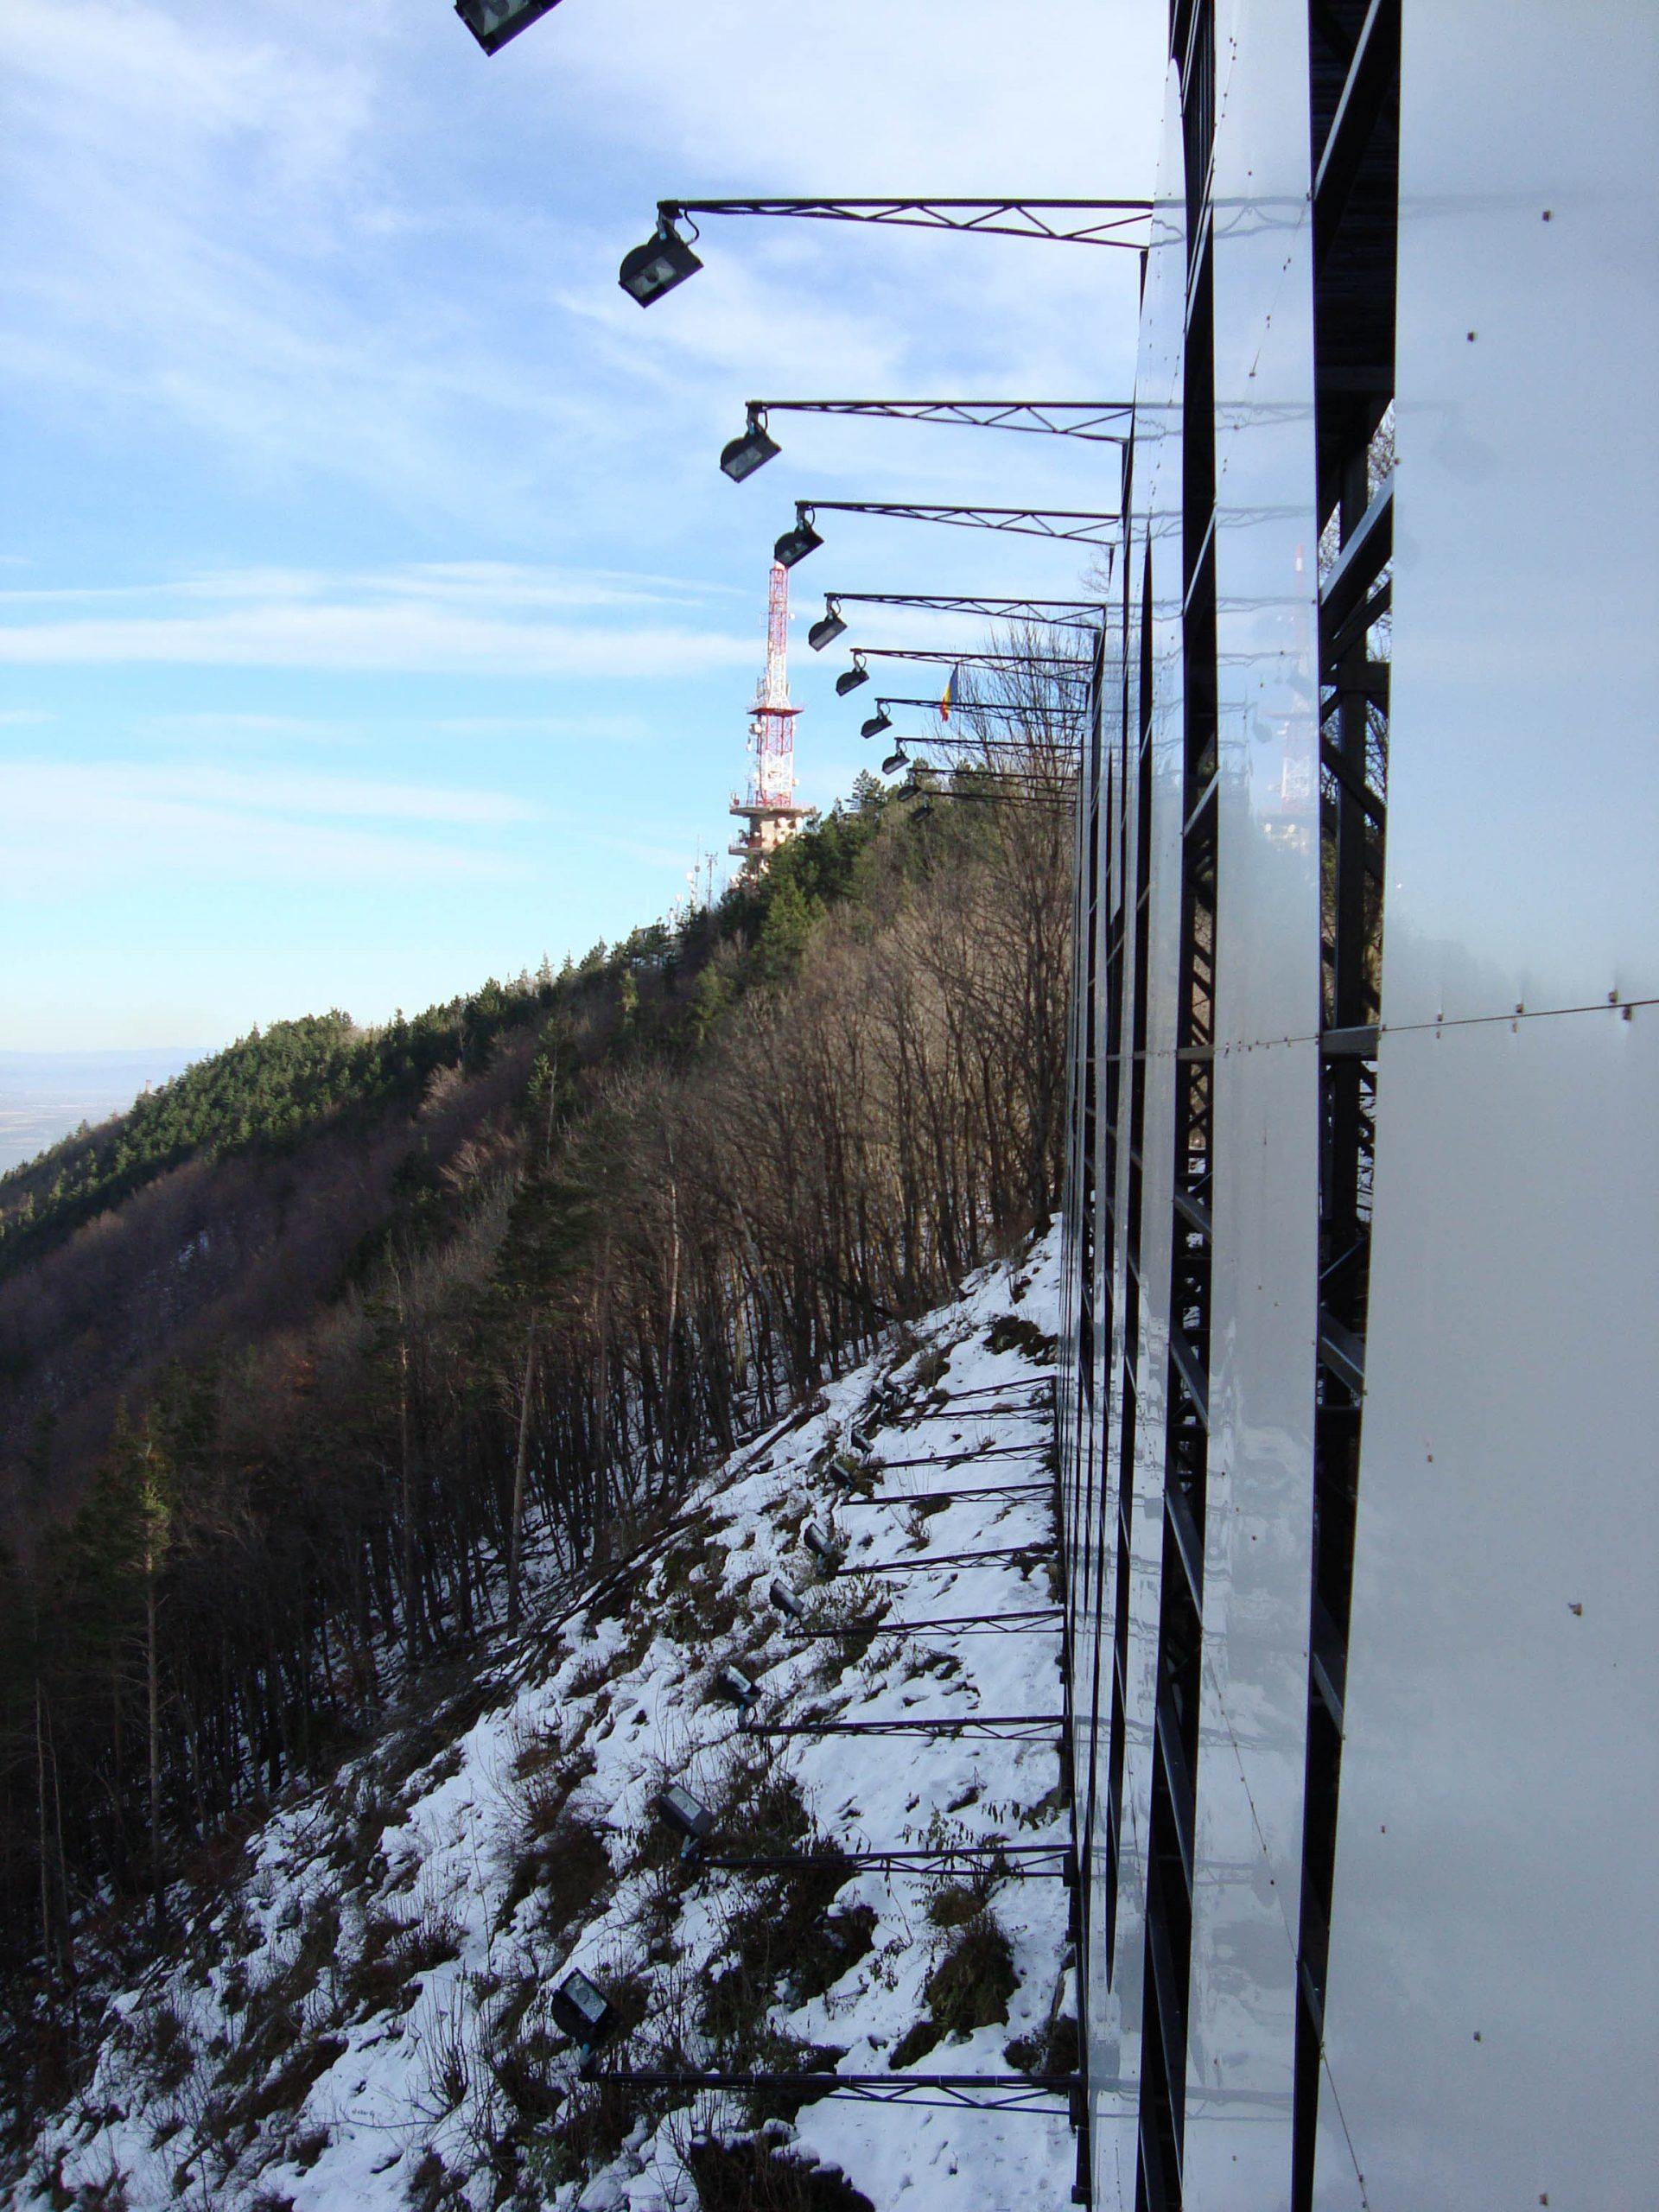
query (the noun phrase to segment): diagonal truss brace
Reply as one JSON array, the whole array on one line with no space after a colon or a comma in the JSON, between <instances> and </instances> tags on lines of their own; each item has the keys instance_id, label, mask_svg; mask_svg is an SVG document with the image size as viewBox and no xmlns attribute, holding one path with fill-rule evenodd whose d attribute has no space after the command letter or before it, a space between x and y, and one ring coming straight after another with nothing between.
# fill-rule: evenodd
<instances>
[{"instance_id":1,"label":"diagonal truss brace","mask_svg":"<svg viewBox=\"0 0 1659 2212\"><path fill-rule=\"evenodd\" d=\"M825 592L826 607L834 613L845 605L907 607L926 610L970 613L988 620L1090 630L1104 623L1108 610L1101 602L969 594L899 594L839 591Z\"/></svg>"},{"instance_id":2,"label":"diagonal truss brace","mask_svg":"<svg viewBox=\"0 0 1659 2212\"><path fill-rule=\"evenodd\" d=\"M974 232L1144 251L1148 244L1150 201L1136 199L1076 200L866 197L658 200L658 226L699 216L744 215L829 220Z\"/></svg>"},{"instance_id":3,"label":"diagonal truss brace","mask_svg":"<svg viewBox=\"0 0 1659 2212\"><path fill-rule=\"evenodd\" d=\"M1121 446L1128 445L1135 406L1133 402L940 399L777 399L748 401L746 410L750 426L764 428L769 413L787 412L874 417L1006 429L1032 434L1058 435Z\"/></svg>"},{"instance_id":4,"label":"diagonal truss brace","mask_svg":"<svg viewBox=\"0 0 1659 2212\"><path fill-rule=\"evenodd\" d=\"M865 1872L910 1873L923 1876L965 1872L988 1865L1007 1878L1068 1878L1071 1872L1070 1847L1064 1843L1026 1846L993 1843L889 1849L878 1848L794 1853L715 1854L698 1857L700 1867L735 1872L785 1872L823 1869L845 1872L849 1879Z\"/></svg>"},{"instance_id":5,"label":"diagonal truss brace","mask_svg":"<svg viewBox=\"0 0 1659 2212\"><path fill-rule=\"evenodd\" d=\"M926 1718L911 1716L882 1719L751 1723L748 1731L751 1735L785 1738L836 1736L890 1737L922 1735L1026 1742L1051 1741L1064 1725L1065 1715L948 1715Z\"/></svg>"},{"instance_id":6,"label":"diagonal truss brace","mask_svg":"<svg viewBox=\"0 0 1659 2212\"><path fill-rule=\"evenodd\" d=\"M841 512L912 519L1038 537L1049 540L1116 546L1122 519L1118 513L977 505L809 499L797 502L798 522L810 522L819 513Z\"/></svg>"},{"instance_id":7,"label":"diagonal truss brace","mask_svg":"<svg viewBox=\"0 0 1659 2212\"><path fill-rule=\"evenodd\" d=\"M1049 2116L1067 2113L1081 2085L1074 2075L850 2075L820 2073L742 2073L640 2070L601 2073L593 2077L606 2083L645 2090L715 2093L779 2090L807 2099L836 2096L872 2103L1006 2112L1022 2111Z\"/></svg>"},{"instance_id":8,"label":"diagonal truss brace","mask_svg":"<svg viewBox=\"0 0 1659 2212\"><path fill-rule=\"evenodd\" d=\"M841 1497L835 1502L836 1512L861 1508L886 1507L912 1509L920 1504L930 1505L982 1498L1002 1499L1052 1493L1055 1485L1051 1478L989 1483L969 1487ZM883 1462L883 1466L921 1465L931 1462Z\"/></svg>"},{"instance_id":9,"label":"diagonal truss brace","mask_svg":"<svg viewBox=\"0 0 1659 2212\"><path fill-rule=\"evenodd\" d=\"M1093 674L1094 659L1084 656L1038 655L993 651L965 652L866 646L855 649L852 656L856 664L874 658L950 667L988 666L1008 670L1038 670L1087 679Z\"/></svg>"},{"instance_id":10,"label":"diagonal truss brace","mask_svg":"<svg viewBox=\"0 0 1659 2212\"><path fill-rule=\"evenodd\" d=\"M1046 703L1039 709L1027 704L982 701L967 696L956 703L952 711L963 715L985 716L995 715L1026 722L1037 715L1057 714L1067 719L1077 719L1083 712L1079 708L1064 704L1055 707ZM898 696L878 695L874 703L879 710L898 708L925 709L938 714L940 703L938 697Z\"/></svg>"},{"instance_id":11,"label":"diagonal truss brace","mask_svg":"<svg viewBox=\"0 0 1659 2212\"><path fill-rule=\"evenodd\" d=\"M1048 1554L1049 1546L1045 1543L995 1544L982 1552L929 1552L922 1559L849 1560L842 1571L844 1574L924 1574L935 1567L979 1567L988 1559L1014 1559L1026 1560L1033 1567Z\"/></svg>"},{"instance_id":12,"label":"diagonal truss brace","mask_svg":"<svg viewBox=\"0 0 1659 2212\"><path fill-rule=\"evenodd\" d=\"M794 1633L806 1638L830 1640L864 1635L950 1633L954 1635L1023 1633L1057 1627L1064 1618L1058 1607L995 1615L971 1615L929 1618L850 1622L830 1627L798 1626Z\"/></svg>"}]
</instances>

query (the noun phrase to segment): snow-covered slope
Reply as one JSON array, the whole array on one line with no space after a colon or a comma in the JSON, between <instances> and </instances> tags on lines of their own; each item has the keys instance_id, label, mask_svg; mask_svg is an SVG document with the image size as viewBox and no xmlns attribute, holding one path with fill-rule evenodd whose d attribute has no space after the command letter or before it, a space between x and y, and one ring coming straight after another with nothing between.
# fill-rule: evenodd
<instances>
[{"instance_id":1,"label":"snow-covered slope","mask_svg":"<svg viewBox=\"0 0 1659 2212\"><path fill-rule=\"evenodd\" d=\"M1057 1713L1060 1697L1046 1395L1056 1274L1052 1245L975 1278L961 1297L699 1486L671 1527L427 1718L268 1822L165 1965L111 2001L95 2080L48 2135L10 2201L29 2211L77 2202L390 2212L410 2205L550 2205L563 2212L799 2205L830 2212L1019 2212L1068 2202L1074 2152L1065 2114L874 2104L836 2096L629 2088L607 2070L988 2075L1067 2070L1072 2053L1064 1885L989 1859L969 1872L725 1868L683 1859L653 1800L672 1781L715 1813L703 1859L1064 1839L1055 1729L1025 1742L957 1735L767 1735L718 1694L717 1671L733 1662L759 1683L755 1724ZM575 1967L603 1987L624 2024L587 2084L549 2006L556 1986ZM1016 1633L904 1632L906 1620L1039 1612ZM1023 1544L1027 1555L887 1574L859 1569ZM810 1522L846 1550L845 1566L827 1579L802 1541ZM827 1465L858 1425L863 1471L849 1491ZM768 1594L775 1577L798 1591L807 1622L790 1620ZM948 1500L941 1492L1025 1483L1030 1490Z\"/></svg>"}]
</instances>

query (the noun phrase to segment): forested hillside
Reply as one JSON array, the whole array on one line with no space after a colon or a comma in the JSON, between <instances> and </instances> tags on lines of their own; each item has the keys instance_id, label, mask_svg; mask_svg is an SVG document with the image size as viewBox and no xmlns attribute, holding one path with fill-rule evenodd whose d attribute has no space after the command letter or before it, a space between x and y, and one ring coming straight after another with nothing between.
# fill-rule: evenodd
<instances>
[{"instance_id":1,"label":"forested hillside","mask_svg":"<svg viewBox=\"0 0 1659 2212\"><path fill-rule=\"evenodd\" d=\"M331 1015L252 1037L3 1185L10 1230L0 1254L0 1375L14 1541L0 1566L0 1938L10 1988L1 2096L18 2128L81 2076L92 2056L76 1996L86 1948L136 1941L135 1898L165 1924L172 1888L296 1777L321 1770L371 1734L388 1699L518 1621L527 1557L561 1573L606 1558L671 1515L703 1470L1047 1215L1059 1171L1070 840L1058 808L936 798L925 812L869 788L786 850L764 881L673 928L659 925L561 975L524 979L376 1033Z\"/></svg>"},{"instance_id":2,"label":"forested hillside","mask_svg":"<svg viewBox=\"0 0 1659 2212\"><path fill-rule=\"evenodd\" d=\"M378 1263L390 1234L426 1235L418 1224L442 1216L474 1147L490 1147L556 1084L571 1092L600 1065L683 1052L733 991L786 969L810 918L848 895L856 855L875 827L880 800L867 790L851 811L828 819L760 885L738 888L674 929L655 923L553 975L547 966L376 1031L357 1028L342 1012L275 1024L207 1059L99 1128L76 1134L0 1179L0 1529L16 1541L78 1500L123 1398L150 1384L168 1363L189 1365L291 1325ZM727 966L696 996L704 969L722 950Z\"/></svg>"},{"instance_id":3,"label":"forested hillside","mask_svg":"<svg viewBox=\"0 0 1659 2212\"><path fill-rule=\"evenodd\" d=\"M77 1985L95 2059L26 2142L0 2146L0 2198L21 2212L1020 2212L1065 2201L1075 2164L1065 2082L1077 2050L1056 1713L1060 1640L1053 1572L1052 1356L1059 1276L1052 1234L1033 1251L976 1272L957 1300L885 1334L880 1351L754 1438L603 1566L533 1574L526 1634L495 1638L390 1711L378 1738L315 1786L297 1788L168 1889L169 1923L123 1958L86 1930ZM595 1980L616 2021L586 2072L554 1993L574 1967ZM684 1856L658 1808L664 1783L691 1791L711 1822L702 1850ZM949 2105L938 2074L1000 2082L1009 2108ZM1007 1615L1018 1632L958 1636L949 1616ZM845 1556L832 1573L802 1540L821 1528ZM728 1668L754 1686L750 1711L721 1694Z\"/></svg>"}]
</instances>

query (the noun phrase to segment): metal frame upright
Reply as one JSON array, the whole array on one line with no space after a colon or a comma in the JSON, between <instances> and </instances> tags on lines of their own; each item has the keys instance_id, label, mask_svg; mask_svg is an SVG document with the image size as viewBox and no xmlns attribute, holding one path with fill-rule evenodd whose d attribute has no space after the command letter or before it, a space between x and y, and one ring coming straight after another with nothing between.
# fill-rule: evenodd
<instances>
[{"instance_id":1,"label":"metal frame upright","mask_svg":"<svg viewBox=\"0 0 1659 2212\"><path fill-rule=\"evenodd\" d=\"M1179 899L1166 1367L1163 1389L1165 1472L1143 1980L1150 2011L1141 2078L1139 2196L1150 2212L1181 2203L1195 1866L1209 1401L1218 795L1213 223L1209 186L1215 133L1216 21L1209 0L1191 0L1173 16L1173 55L1179 74L1187 251L1181 440L1180 771Z\"/></svg>"},{"instance_id":2,"label":"metal frame upright","mask_svg":"<svg viewBox=\"0 0 1659 2212\"><path fill-rule=\"evenodd\" d=\"M1319 1342L1315 1394L1313 1568L1293 2144L1292 2212L1312 2208L1343 1737L1347 1643L1353 1569L1370 1267L1388 757L1389 666L1380 650L1389 609L1393 486L1389 429L1393 401L1401 0L1316 0L1310 6L1310 113L1313 181L1315 382L1319 514L1322 525L1319 592L1321 943Z\"/></svg>"}]
</instances>

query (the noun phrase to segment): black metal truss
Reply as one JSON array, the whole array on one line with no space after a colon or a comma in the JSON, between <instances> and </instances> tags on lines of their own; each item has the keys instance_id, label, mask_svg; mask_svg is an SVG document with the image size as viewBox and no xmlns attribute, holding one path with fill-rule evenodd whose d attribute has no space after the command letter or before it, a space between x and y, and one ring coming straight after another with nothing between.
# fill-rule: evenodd
<instances>
[{"instance_id":1,"label":"black metal truss","mask_svg":"<svg viewBox=\"0 0 1659 2212\"><path fill-rule=\"evenodd\" d=\"M1011 1389L1029 1389L1054 1390L1055 1376L1052 1373L1046 1376L1037 1376L969 1387L956 1392L935 1391L932 1395L954 1403L981 1396L1001 1396Z\"/></svg>"},{"instance_id":2,"label":"black metal truss","mask_svg":"<svg viewBox=\"0 0 1659 2212\"><path fill-rule=\"evenodd\" d=\"M877 1507L908 1508L985 1498L1009 1498L1052 1492L1052 1478L976 1485L970 1488L934 1490L916 1493L870 1496L849 1495L837 1501L836 1510ZM887 1462L883 1465L895 1466L918 1463Z\"/></svg>"},{"instance_id":3,"label":"black metal truss","mask_svg":"<svg viewBox=\"0 0 1659 2212\"><path fill-rule=\"evenodd\" d=\"M836 591L825 592L826 607L837 613L843 605L899 607L973 614L987 620L1071 628L1094 628L1104 620L1105 609L1100 602L969 594L899 594Z\"/></svg>"},{"instance_id":4,"label":"black metal truss","mask_svg":"<svg viewBox=\"0 0 1659 2212\"><path fill-rule=\"evenodd\" d=\"M1083 200L852 197L824 198L663 200L657 204L659 227L702 216L744 215L830 220L964 232L1144 251L1151 202L1139 199Z\"/></svg>"},{"instance_id":5,"label":"black metal truss","mask_svg":"<svg viewBox=\"0 0 1659 2212\"><path fill-rule=\"evenodd\" d=\"M911 519L1037 537L1054 541L1115 546L1122 527L1122 514L996 506L923 505L915 503L810 499L797 501L798 524L811 522L819 513L840 512Z\"/></svg>"},{"instance_id":6,"label":"black metal truss","mask_svg":"<svg viewBox=\"0 0 1659 2212\"><path fill-rule=\"evenodd\" d=\"M893 1872L923 1876L945 1874L989 1866L1008 1878L1070 1878L1072 1869L1068 1844L1017 1845L993 1842L891 1849L854 1848L798 1853L699 1854L698 1866L720 1871L779 1872L809 1870L844 1871L849 1879L864 1872Z\"/></svg>"},{"instance_id":7,"label":"black metal truss","mask_svg":"<svg viewBox=\"0 0 1659 2212\"><path fill-rule=\"evenodd\" d=\"M937 798L946 804L1004 806L1021 808L1059 817L1071 817L1075 810L1074 791L1046 791L992 785L976 788L913 785L899 793L900 798Z\"/></svg>"},{"instance_id":8,"label":"black metal truss","mask_svg":"<svg viewBox=\"0 0 1659 2212\"><path fill-rule=\"evenodd\" d=\"M1050 741L1036 744L1016 739L995 739L938 729L907 732L893 730L893 743L930 753L947 752L957 757L950 764L953 772L972 768L976 760L982 760L990 769L1007 761L1033 763L1032 773L1054 768L1070 778L1084 748L1079 742Z\"/></svg>"},{"instance_id":9,"label":"black metal truss","mask_svg":"<svg viewBox=\"0 0 1659 2212\"><path fill-rule=\"evenodd\" d=\"M993 1405L970 1411L961 1418L975 1421L1001 1420L1017 1420L1039 1424L1052 1417L1052 1406L1050 1402L1027 1406ZM931 1421L938 1421L953 1417L941 1412L891 1422L888 1426L892 1432L903 1433Z\"/></svg>"},{"instance_id":10,"label":"black metal truss","mask_svg":"<svg viewBox=\"0 0 1659 2212\"><path fill-rule=\"evenodd\" d=\"M1077 786L1074 780L1049 780L1020 770L998 772L969 764L931 763L918 754L912 762L910 780L899 787L899 797L933 797L971 802L1028 804L1067 812L1075 805Z\"/></svg>"},{"instance_id":11,"label":"black metal truss","mask_svg":"<svg viewBox=\"0 0 1659 2212\"><path fill-rule=\"evenodd\" d=\"M1027 1633L1060 1625L1064 1615L1058 1606L1003 1614L969 1615L911 1620L851 1621L836 1626L799 1625L793 1630L798 1636L817 1640L840 1639L857 1636L949 1633L960 1635Z\"/></svg>"},{"instance_id":12,"label":"black metal truss","mask_svg":"<svg viewBox=\"0 0 1659 2212\"><path fill-rule=\"evenodd\" d=\"M1319 522L1336 537L1335 558L1322 567L1319 594L1321 931L1319 1206L1319 1309L1314 1375L1313 1526L1291 2191L1292 2212L1311 2212L1332 1902L1334 1879L1368 1308L1389 712L1388 665L1372 654L1371 633L1390 608L1394 480L1376 442L1392 397L1398 168L1400 0L1370 0L1370 5L1315 18L1310 86L1314 148L1314 335Z\"/></svg>"},{"instance_id":13,"label":"black metal truss","mask_svg":"<svg viewBox=\"0 0 1659 2212\"><path fill-rule=\"evenodd\" d=\"M753 400L746 404L749 426L764 428L769 413L785 412L863 416L1004 429L1030 434L1056 435L1126 447L1135 406L1133 402L973 399L906 399Z\"/></svg>"},{"instance_id":14,"label":"black metal truss","mask_svg":"<svg viewBox=\"0 0 1659 2212\"><path fill-rule=\"evenodd\" d=\"M872 658L949 667L979 666L1062 672L1066 680L1074 677L1085 683L1093 665L1092 658L1084 656L1033 655L1012 651L982 650L956 652L940 650L862 646L854 650L853 657L856 664Z\"/></svg>"},{"instance_id":15,"label":"black metal truss","mask_svg":"<svg viewBox=\"0 0 1659 2212\"><path fill-rule=\"evenodd\" d=\"M1061 718L1074 721L1081 717L1082 708L1062 706L1057 709L1045 702L1036 709L1029 703L991 702L966 697L953 703L952 712L977 716L995 716L1021 721L1037 713L1046 715L1058 713ZM893 707L938 710L939 699L919 696L893 696L878 695L874 705L882 711Z\"/></svg>"},{"instance_id":16,"label":"black metal truss","mask_svg":"<svg viewBox=\"0 0 1659 2212\"><path fill-rule=\"evenodd\" d=\"M1043 1542L1033 1542L1024 1545L987 1548L982 1552L954 1554L931 1554L913 1560L866 1563L849 1560L842 1571L849 1576L925 1572L936 1568L952 1568L997 1560L1020 1560L1036 1563L1050 1548Z\"/></svg>"},{"instance_id":17,"label":"black metal truss","mask_svg":"<svg viewBox=\"0 0 1659 2212\"><path fill-rule=\"evenodd\" d=\"M1047 2116L1068 2113L1081 2088L1077 2075L1068 2074L1014 2075L930 2074L926 2075L733 2072L647 2069L605 2071L591 2077L606 2084L650 2091L700 2093L776 2091L806 2099L840 2097L875 2104L1001 2112L1023 2111Z\"/></svg>"},{"instance_id":18,"label":"black metal truss","mask_svg":"<svg viewBox=\"0 0 1659 2212\"><path fill-rule=\"evenodd\" d=\"M1024 1444L986 1445L953 1452L912 1459L889 1459L881 1456L874 1461L874 1470L912 1470L932 1466L947 1466L963 1464L976 1459L1028 1456L1032 1447Z\"/></svg>"},{"instance_id":19,"label":"black metal truss","mask_svg":"<svg viewBox=\"0 0 1659 2212\"><path fill-rule=\"evenodd\" d=\"M1049 1741L1062 1726L1062 1715L981 1715L977 1714L809 1722L753 1722L747 1729L751 1735L785 1738L935 1736L1026 1742Z\"/></svg>"},{"instance_id":20,"label":"black metal truss","mask_svg":"<svg viewBox=\"0 0 1659 2212\"><path fill-rule=\"evenodd\" d=\"M938 789L931 792L914 786L899 793L901 797L937 797L957 803L1024 806L1059 814L1071 811L1073 802L1070 796L1040 794L1015 791Z\"/></svg>"},{"instance_id":21,"label":"black metal truss","mask_svg":"<svg viewBox=\"0 0 1659 2212\"><path fill-rule=\"evenodd\" d=\"M1018 774L997 778L983 770L950 772L963 780L946 782L926 782L917 777L898 789L900 798L938 797L944 799L975 803L1027 804L1060 812L1070 812L1075 804L1076 788L1074 784L1051 784ZM918 759L914 765L917 769L932 772L929 764Z\"/></svg>"},{"instance_id":22,"label":"black metal truss","mask_svg":"<svg viewBox=\"0 0 1659 2212\"><path fill-rule=\"evenodd\" d=\"M1149 2005L1141 2113L1141 2184L1150 2204L1179 2206L1184 2154L1204 1586L1203 1573L1208 1462L1216 965L1219 776L1215 536L1215 429L1211 247L1200 235L1190 275L1183 418L1182 801L1170 1237L1170 1325L1164 1387L1164 1521L1157 1644L1144 1980ZM1208 161L1214 60L1211 41L1195 39L1183 87L1190 161Z\"/></svg>"}]
</instances>

